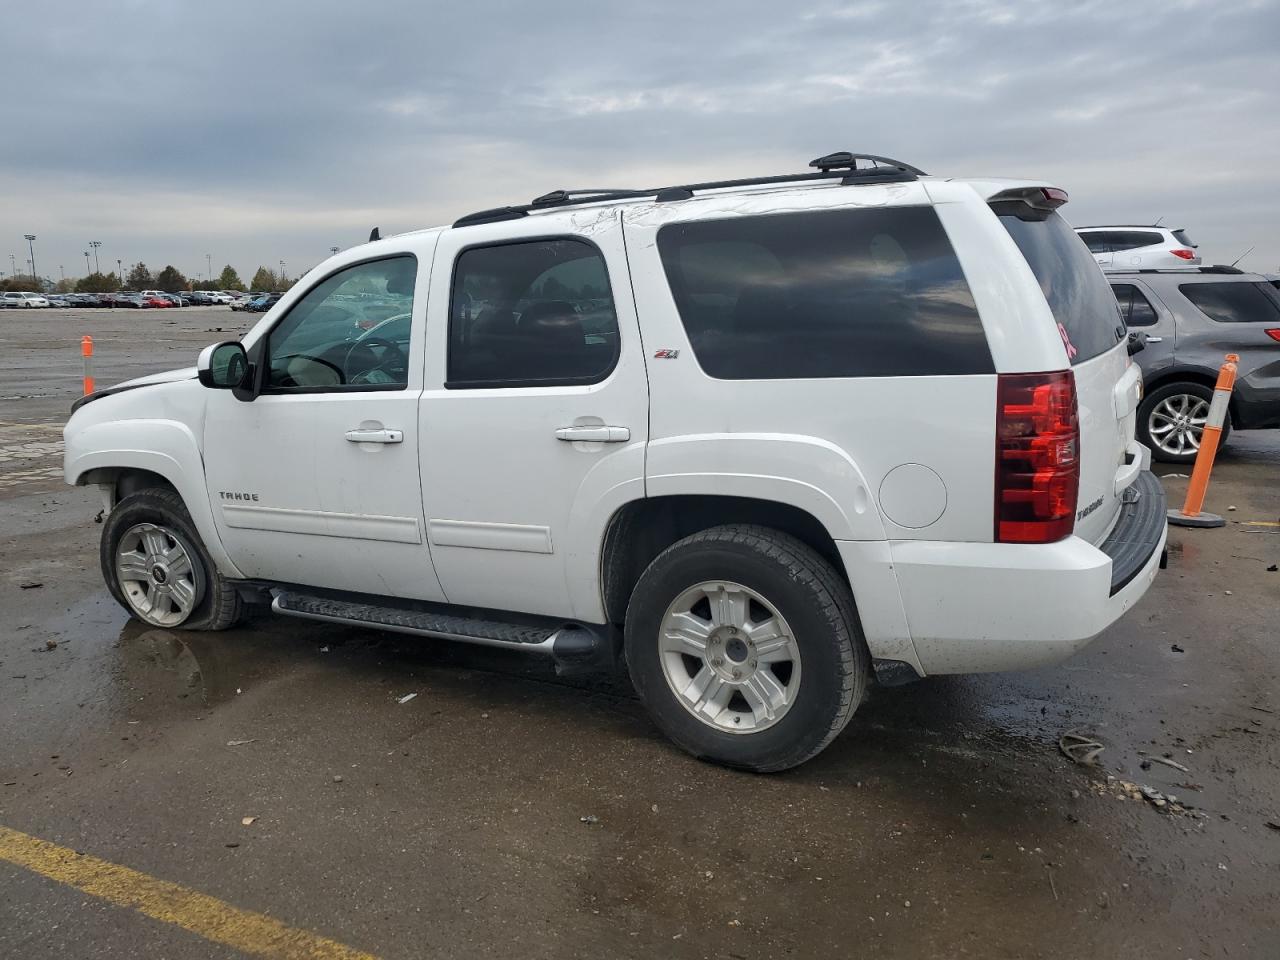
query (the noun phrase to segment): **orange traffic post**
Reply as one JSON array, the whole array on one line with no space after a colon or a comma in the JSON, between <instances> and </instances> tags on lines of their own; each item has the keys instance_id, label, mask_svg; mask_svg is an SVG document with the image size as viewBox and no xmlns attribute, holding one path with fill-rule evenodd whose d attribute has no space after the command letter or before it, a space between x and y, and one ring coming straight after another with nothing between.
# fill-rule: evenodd
<instances>
[{"instance_id":1,"label":"orange traffic post","mask_svg":"<svg viewBox=\"0 0 1280 960\"><path fill-rule=\"evenodd\" d=\"M1228 354L1219 372L1208 414L1202 431L1200 443L1182 510L1168 510L1168 522L1175 525L1197 527L1219 527L1225 525L1225 520L1220 516L1202 511L1203 504L1237 372L1238 354Z\"/></svg>"},{"instance_id":2,"label":"orange traffic post","mask_svg":"<svg viewBox=\"0 0 1280 960\"><path fill-rule=\"evenodd\" d=\"M83 335L81 342L81 349L83 361L83 392L86 396L94 392L93 357L93 341L91 335Z\"/></svg>"}]
</instances>

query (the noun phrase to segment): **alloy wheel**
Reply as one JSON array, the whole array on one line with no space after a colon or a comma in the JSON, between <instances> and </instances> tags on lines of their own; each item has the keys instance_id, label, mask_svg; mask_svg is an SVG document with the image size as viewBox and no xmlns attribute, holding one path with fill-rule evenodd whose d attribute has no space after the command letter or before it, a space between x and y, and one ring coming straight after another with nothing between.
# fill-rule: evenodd
<instances>
[{"instance_id":1,"label":"alloy wheel","mask_svg":"<svg viewBox=\"0 0 1280 960\"><path fill-rule=\"evenodd\" d=\"M150 624L167 627L178 626L188 619L200 601L204 586L203 579L186 544L167 528L151 523L141 523L129 528L121 537L116 549L115 566L119 585L130 607L139 618Z\"/></svg>"},{"instance_id":2,"label":"alloy wheel","mask_svg":"<svg viewBox=\"0 0 1280 960\"><path fill-rule=\"evenodd\" d=\"M705 581L682 592L665 612L660 631L660 662L667 683L681 705L698 720L724 733L755 733L780 722L796 701L801 679L800 649L785 619L765 597L750 588L727 581Z\"/></svg>"},{"instance_id":3,"label":"alloy wheel","mask_svg":"<svg viewBox=\"0 0 1280 960\"><path fill-rule=\"evenodd\" d=\"M1209 401L1191 394L1174 394L1163 399L1151 409L1148 421L1148 434L1159 449L1169 455L1182 456L1198 453L1203 430L1207 420Z\"/></svg>"}]
</instances>

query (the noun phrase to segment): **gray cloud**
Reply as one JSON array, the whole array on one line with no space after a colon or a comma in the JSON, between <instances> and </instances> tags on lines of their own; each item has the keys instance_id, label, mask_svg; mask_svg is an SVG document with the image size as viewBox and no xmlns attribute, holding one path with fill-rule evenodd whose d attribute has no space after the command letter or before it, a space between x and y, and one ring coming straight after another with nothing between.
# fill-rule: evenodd
<instances>
[{"instance_id":1,"label":"gray cloud","mask_svg":"<svg viewBox=\"0 0 1280 960\"><path fill-rule=\"evenodd\" d=\"M1165 220L1189 228L1211 260L1229 260L1256 244L1245 266L1274 271L1280 264L1275 172L1280 166L1280 130L1272 116L1273 91L1280 85L1280 9L1272 2L1075 3L977 0L947 4L706 2L473 4L248 2L93 5L52 0L30 18L8 18L0 71L4 136L0 137L0 270L12 251L24 260L22 233L38 233L37 261L46 275L82 273L87 239L103 240L102 256L202 272L205 252L246 272L285 259L292 274L324 257L330 245L360 242L376 222L388 233L443 222L471 209L524 200L557 186L636 185L803 169L811 157L842 147L891 154L938 174L1031 176L1049 179L1071 191L1067 217L1078 223Z\"/></svg>"}]
</instances>

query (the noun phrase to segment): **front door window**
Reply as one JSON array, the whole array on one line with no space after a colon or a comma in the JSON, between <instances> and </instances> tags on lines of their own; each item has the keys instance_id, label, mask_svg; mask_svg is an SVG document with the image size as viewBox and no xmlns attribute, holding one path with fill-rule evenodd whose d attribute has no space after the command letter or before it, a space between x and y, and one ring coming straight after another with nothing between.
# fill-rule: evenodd
<instances>
[{"instance_id":1,"label":"front door window","mask_svg":"<svg viewBox=\"0 0 1280 960\"><path fill-rule=\"evenodd\" d=\"M299 300L267 337L268 370L264 392L325 392L351 390L404 389L407 385L416 258L401 256L358 264L329 276Z\"/></svg>"}]
</instances>

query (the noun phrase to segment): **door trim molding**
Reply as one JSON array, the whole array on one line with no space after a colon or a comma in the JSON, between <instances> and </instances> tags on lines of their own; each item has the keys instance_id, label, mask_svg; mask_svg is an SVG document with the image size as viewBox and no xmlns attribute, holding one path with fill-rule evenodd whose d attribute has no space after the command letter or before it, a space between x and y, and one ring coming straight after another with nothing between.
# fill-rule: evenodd
<instances>
[{"instance_id":1,"label":"door trim molding","mask_svg":"<svg viewBox=\"0 0 1280 960\"><path fill-rule=\"evenodd\" d=\"M221 504L224 522L231 528L353 539L414 544L422 543L422 530L417 518L304 510L236 504Z\"/></svg>"},{"instance_id":2,"label":"door trim molding","mask_svg":"<svg viewBox=\"0 0 1280 960\"><path fill-rule=\"evenodd\" d=\"M432 545L545 554L553 554L551 531L548 526L491 522L438 519L428 519L428 536Z\"/></svg>"}]
</instances>

